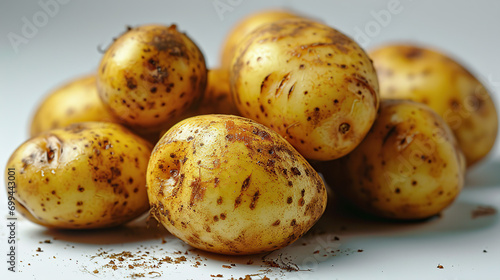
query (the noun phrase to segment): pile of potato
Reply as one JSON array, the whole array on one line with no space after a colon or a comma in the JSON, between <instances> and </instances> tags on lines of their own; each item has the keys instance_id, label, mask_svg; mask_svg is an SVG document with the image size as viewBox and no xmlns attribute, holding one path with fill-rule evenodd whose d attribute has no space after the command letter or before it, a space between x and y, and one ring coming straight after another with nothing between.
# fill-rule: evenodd
<instances>
[{"instance_id":1,"label":"pile of potato","mask_svg":"<svg viewBox=\"0 0 500 280\"><path fill-rule=\"evenodd\" d=\"M18 170L16 200L18 210L31 221L51 228L74 229L102 228L122 224L148 211L173 234L193 246L208 251L227 254L251 254L274 250L290 244L307 232L324 213L327 201L326 187L318 173L323 173L327 183L336 194L355 207L372 215L393 219L422 219L436 215L452 203L463 187L465 169L485 157L494 144L498 125L494 104L484 86L457 62L441 53L412 45L389 45L367 54L357 43L337 30L317 21L286 11L265 11L246 18L232 30L224 44L220 68L207 70L204 57L198 46L175 26L146 25L128 29L105 52L96 73L75 80L51 93L40 105L31 124L31 137L12 154L6 167Z\"/></svg>"}]
</instances>

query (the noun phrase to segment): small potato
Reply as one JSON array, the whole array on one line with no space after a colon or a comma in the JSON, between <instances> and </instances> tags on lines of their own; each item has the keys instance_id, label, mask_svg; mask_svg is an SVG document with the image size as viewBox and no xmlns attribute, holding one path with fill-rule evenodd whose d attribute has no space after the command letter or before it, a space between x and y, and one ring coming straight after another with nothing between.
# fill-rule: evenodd
<instances>
[{"instance_id":1,"label":"small potato","mask_svg":"<svg viewBox=\"0 0 500 280\"><path fill-rule=\"evenodd\" d=\"M423 219L437 214L452 203L462 189L464 182L465 159L450 129L441 117L424 104L402 100L382 100L380 114L369 133L363 141L353 152L342 158L329 162L323 162L319 168L334 191L352 204L370 214L391 219Z\"/></svg>"},{"instance_id":2,"label":"small potato","mask_svg":"<svg viewBox=\"0 0 500 280\"><path fill-rule=\"evenodd\" d=\"M239 22L230 32L227 36L224 43L222 48L221 59L221 68L228 70L237 47L244 37L255 29L263 24L268 23L287 18L295 18L299 16L289 11L283 10L264 10L250 15Z\"/></svg>"},{"instance_id":3,"label":"small potato","mask_svg":"<svg viewBox=\"0 0 500 280\"><path fill-rule=\"evenodd\" d=\"M51 228L70 229L86 229L108 227L122 224L139 216L149 208L145 185L147 164L152 148L151 144L119 125L113 123L88 122L75 124L59 129L50 130L30 139L17 148L7 163L6 175L10 167L16 170L16 191L14 195L17 210L31 221Z\"/></svg>"},{"instance_id":4,"label":"small potato","mask_svg":"<svg viewBox=\"0 0 500 280\"><path fill-rule=\"evenodd\" d=\"M33 117L30 128L30 136L32 137L42 132L52 129L64 127L70 124L81 122L95 121L114 122L118 120L112 116L105 107L99 97L96 86L96 79L95 75L88 75L76 79L58 88L45 97Z\"/></svg>"},{"instance_id":5,"label":"small potato","mask_svg":"<svg viewBox=\"0 0 500 280\"><path fill-rule=\"evenodd\" d=\"M264 126L250 120L234 116L220 115L204 115L183 120L169 130L155 147L148 165L147 178L147 185L152 215L173 234L194 247L216 253L231 254L251 254L275 250L290 244L307 232L325 210L327 197L325 187L319 175L291 145L275 132Z\"/></svg>"},{"instance_id":6,"label":"small potato","mask_svg":"<svg viewBox=\"0 0 500 280\"><path fill-rule=\"evenodd\" d=\"M428 105L444 118L453 131L465 155L469 167L486 156L492 148L496 139L498 128L498 118L494 103L485 87L466 69L457 62L443 54L433 50L410 45L389 45L369 52L379 75L380 91L381 97L403 99L408 99L424 103Z\"/></svg>"},{"instance_id":7,"label":"small potato","mask_svg":"<svg viewBox=\"0 0 500 280\"><path fill-rule=\"evenodd\" d=\"M230 74L231 90L238 108L242 116L253 119L275 130L287 140L306 158L316 160L332 160L349 153L360 143L374 122L379 104L377 76L369 58L358 44L337 30L316 22L301 18L282 20L261 26L248 35L240 45L233 60Z\"/></svg>"},{"instance_id":8,"label":"small potato","mask_svg":"<svg viewBox=\"0 0 500 280\"><path fill-rule=\"evenodd\" d=\"M129 30L117 39L106 52L101 61L98 72L97 87L101 98L114 114L135 130L144 132L159 131L163 128L171 126L173 121L184 113L201 98L206 86L207 74L204 57L199 49L184 33L180 33L175 26L146 25Z\"/></svg>"}]
</instances>

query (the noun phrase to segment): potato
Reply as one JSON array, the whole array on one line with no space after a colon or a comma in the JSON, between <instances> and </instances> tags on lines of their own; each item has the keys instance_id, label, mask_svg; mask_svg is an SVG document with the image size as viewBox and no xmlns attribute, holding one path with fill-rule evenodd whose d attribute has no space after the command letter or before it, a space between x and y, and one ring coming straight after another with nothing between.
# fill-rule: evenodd
<instances>
[{"instance_id":1,"label":"potato","mask_svg":"<svg viewBox=\"0 0 500 280\"><path fill-rule=\"evenodd\" d=\"M468 167L484 158L492 148L496 139L498 128L498 118L494 103L485 87L464 67L446 55L430 49L409 45L388 45L370 52L370 56L379 75L380 91L381 96L387 98L409 99L427 104L444 118L453 131L465 155Z\"/></svg>"},{"instance_id":2,"label":"potato","mask_svg":"<svg viewBox=\"0 0 500 280\"><path fill-rule=\"evenodd\" d=\"M225 115L204 115L183 120L169 130L155 147L148 165L147 178L147 186L152 215L173 234L194 247L216 253L231 254L252 254L274 250L288 245L304 234L319 218L325 210L327 197L325 187L319 175L297 151L279 135L265 126L244 118Z\"/></svg>"},{"instance_id":3,"label":"potato","mask_svg":"<svg viewBox=\"0 0 500 280\"><path fill-rule=\"evenodd\" d=\"M242 40L245 36L255 29L263 24L273 22L282 19L300 17L290 11L282 10L265 10L250 15L243 19L236 25L234 27L227 36L224 43L223 42L221 57L221 63L220 68L228 70L230 67L231 61L238 45Z\"/></svg>"},{"instance_id":4,"label":"potato","mask_svg":"<svg viewBox=\"0 0 500 280\"><path fill-rule=\"evenodd\" d=\"M16 179L16 191L14 195L17 210L31 221L51 228L70 229L86 229L108 227L118 225L134 219L149 209L145 185L146 181L146 169L152 147L148 142L130 132L118 124L99 122L76 123L64 128L50 130L30 139L17 148L7 163L6 175L9 167L17 170Z\"/></svg>"},{"instance_id":5,"label":"potato","mask_svg":"<svg viewBox=\"0 0 500 280\"><path fill-rule=\"evenodd\" d=\"M207 86L202 101L197 104L184 114L178 118L176 122L178 122L191 117L208 114L240 115L234 103L229 86L229 75L228 71L218 68L209 70L207 74ZM170 127L163 129L160 133L160 137L156 140L158 141L161 136L167 132Z\"/></svg>"},{"instance_id":6,"label":"potato","mask_svg":"<svg viewBox=\"0 0 500 280\"><path fill-rule=\"evenodd\" d=\"M363 50L352 40L333 28L305 19L287 19L263 25L247 36L240 45L233 60L230 74L231 90L238 108L242 116L253 119L270 127L284 137L306 158L317 160L331 160L342 156L353 150L362 140L374 122L379 105L377 77L370 60Z\"/></svg>"},{"instance_id":7,"label":"potato","mask_svg":"<svg viewBox=\"0 0 500 280\"><path fill-rule=\"evenodd\" d=\"M154 25L144 25L130 30L119 37L108 49L102 59L98 70L97 87L101 98L113 113L134 129L142 131L158 131L173 124L173 120L181 115L200 99L205 89L207 77L204 56L196 45L184 34L179 32L175 25L168 26Z\"/></svg>"},{"instance_id":8,"label":"potato","mask_svg":"<svg viewBox=\"0 0 500 280\"><path fill-rule=\"evenodd\" d=\"M193 112L191 116L210 114L217 114L240 115L235 105L230 91L229 76L229 72L220 68L218 69L212 69L208 71L207 85L203 99L198 107Z\"/></svg>"},{"instance_id":9,"label":"potato","mask_svg":"<svg viewBox=\"0 0 500 280\"><path fill-rule=\"evenodd\" d=\"M351 153L344 157L330 162L321 163L320 170L325 176L327 182L336 193L352 204L370 214L391 219L422 219L436 215L452 203L462 189L464 182L465 159L450 129L441 117L426 105L406 100L386 100L382 99L380 114L373 127L361 144Z\"/></svg>"},{"instance_id":10,"label":"potato","mask_svg":"<svg viewBox=\"0 0 500 280\"><path fill-rule=\"evenodd\" d=\"M32 119L30 127L30 136L32 137L42 132L52 129L64 127L70 124L81 122L95 121L118 122L106 109L99 97L96 86L96 79L95 75L86 75L78 78L56 89L47 95L38 107Z\"/></svg>"}]
</instances>

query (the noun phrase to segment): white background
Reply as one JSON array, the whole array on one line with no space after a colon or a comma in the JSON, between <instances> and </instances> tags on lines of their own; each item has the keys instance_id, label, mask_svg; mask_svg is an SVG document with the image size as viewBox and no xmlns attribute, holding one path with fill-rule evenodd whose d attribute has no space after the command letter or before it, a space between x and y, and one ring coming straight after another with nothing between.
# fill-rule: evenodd
<instances>
[{"instance_id":1,"label":"white background","mask_svg":"<svg viewBox=\"0 0 500 280\"><path fill-rule=\"evenodd\" d=\"M0 166L3 170L10 154L26 139L33 111L46 93L72 78L95 70L101 57L97 46L104 48L128 25L134 26L147 23L178 24L179 29L186 32L200 47L204 53L209 67L217 67L221 44L225 35L241 17L267 7L285 7L319 19L353 37L366 49L394 41L411 41L439 48L465 64L487 86L500 109L500 35L500 1L421 1L399 0L400 12L380 23L376 23L376 15L386 9L390 0L368 1L273 1L230 0L182 1L89 1L66 0L58 5L57 11L48 16L38 1L2 1L0 5L0 119L1 126L0 149ZM467 186L457 202L445 214L441 220L434 220L421 224L387 224L358 222L354 227L359 230L332 233L343 235L345 239L332 245L354 250L363 245L363 253L329 257L311 272L287 273L275 269L268 277L307 279L353 279L366 278L397 279L422 276L427 279L500 279L500 250L498 214L475 220L470 220L470 211L481 204L500 208L500 148L497 144L491 157L476 166L467 176ZM20 238L19 258L26 260L21 264L22 277L46 279L47 275L80 275L94 279L90 274L82 271L82 263L89 262L83 251L95 255L97 247L87 244L77 252L59 251L66 243L82 241L65 236L69 241L64 244L55 242L51 248L60 257L52 260L35 256L33 248L38 242L60 233L49 232L22 221L18 234ZM188 265L175 268L176 278L209 279L211 273L219 274L222 266L211 257L205 270L195 269ZM247 273L256 273L251 269L238 267L224 271L224 279L243 276ZM6 231L2 223L0 260L2 264L6 251ZM27 21L39 24L36 31L26 36L22 33ZM0 191L0 216L4 217L6 212L6 194ZM10 32L26 38L22 44L13 44L8 38ZM80 263L60 261L66 254L80 259ZM308 254L292 247L286 254ZM3 263L0 267L0 275L7 275ZM361 38L358 30L364 31L367 37ZM443 264L445 269L436 269L437 264ZM131 243L134 249L139 243ZM217 270L210 271L215 264Z\"/></svg>"}]
</instances>

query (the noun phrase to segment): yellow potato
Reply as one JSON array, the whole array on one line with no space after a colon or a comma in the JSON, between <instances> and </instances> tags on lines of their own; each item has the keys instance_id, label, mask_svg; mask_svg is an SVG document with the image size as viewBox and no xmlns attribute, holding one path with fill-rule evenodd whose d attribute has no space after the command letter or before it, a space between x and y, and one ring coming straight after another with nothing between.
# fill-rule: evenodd
<instances>
[{"instance_id":1,"label":"yellow potato","mask_svg":"<svg viewBox=\"0 0 500 280\"><path fill-rule=\"evenodd\" d=\"M230 32L227 36L224 43L222 48L221 59L221 68L228 70L230 67L231 61L238 45L244 37L258 27L264 24L287 18L294 18L299 16L289 11L283 10L264 10L250 15L245 18L238 23Z\"/></svg>"},{"instance_id":2,"label":"yellow potato","mask_svg":"<svg viewBox=\"0 0 500 280\"><path fill-rule=\"evenodd\" d=\"M200 50L185 34L178 31L175 25L168 26L154 25L146 25L129 30L117 39L106 52L101 61L98 72L97 85L100 96L111 111L128 125L139 131L159 131L163 128L170 126L175 119L187 111L195 103L200 99L205 89L207 77L204 57Z\"/></svg>"},{"instance_id":3,"label":"yellow potato","mask_svg":"<svg viewBox=\"0 0 500 280\"><path fill-rule=\"evenodd\" d=\"M390 45L374 50L370 54L379 75L380 91L381 97L389 98L408 99L424 103L428 105L444 118L453 131L465 155L468 167L485 157L492 148L496 139L498 127L498 118L494 103L487 90L470 72L457 62L445 55L436 51L411 45Z\"/></svg>"},{"instance_id":4,"label":"yellow potato","mask_svg":"<svg viewBox=\"0 0 500 280\"><path fill-rule=\"evenodd\" d=\"M50 130L30 139L17 148L7 163L6 175L10 167L17 171L15 197L17 209L31 221L48 227L66 229L86 229L107 227L122 224L139 216L149 208L146 189L146 169L152 147L149 143L116 123L87 122L75 124L59 129Z\"/></svg>"},{"instance_id":5,"label":"yellow potato","mask_svg":"<svg viewBox=\"0 0 500 280\"><path fill-rule=\"evenodd\" d=\"M207 78L207 86L202 101L195 105L187 112L178 118L176 120L172 125L182 120L192 117L201 115L212 114L240 115L235 105L230 91L229 82L229 75L228 71L218 68L220 69L212 69L208 71ZM170 127L167 127L160 132L160 137L156 140L155 144L163 134L167 132Z\"/></svg>"},{"instance_id":6,"label":"yellow potato","mask_svg":"<svg viewBox=\"0 0 500 280\"><path fill-rule=\"evenodd\" d=\"M324 175L327 182L337 194L360 209L370 214L391 219L421 219L436 215L452 203L462 189L464 182L465 159L450 129L441 117L424 104L403 100L382 100L380 113L371 130L363 141L353 152L342 158L329 162L323 162L319 168Z\"/></svg>"},{"instance_id":7,"label":"yellow potato","mask_svg":"<svg viewBox=\"0 0 500 280\"><path fill-rule=\"evenodd\" d=\"M230 91L229 76L229 71L222 69L212 69L208 71L207 87L202 101L198 107L193 112L190 116L209 114L217 114L240 115L235 105Z\"/></svg>"},{"instance_id":8,"label":"yellow potato","mask_svg":"<svg viewBox=\"0 0 500 280\"><path fill-rule=\"evenodd\" d=\"M379 104L377 79L375 71L367 55L355 42L340 32L328 26L305 19L287 19L263 25L248 35L240 45L233 60L230 74L231 90L238 108L242 116L253 119L272 128L285 138L306 158L317 160L331 160L347 154L359 144L374 122Z\"/></svg>"},{"instance_id":9,"label":"yellow potato","mask_svg":"<svg viewBox=\"0 0 500 280\"><path fill-rule=\"evenodd\" d=\"M216 253L231 254L251 254L275 250L290 244L304 234L319 218L325 210L327 197L325 187L319 175L297 151L278 134L266 127L250 120L234 116L220 115L204 115L183 120L169 130L155 147L148 165L147 178L147 188L153 216L173 234L194 247Z\"/></svg>"},{"instance_id":10,"label":"yellow potato","mask_svg":"<svg viewBox=\"0 0 500 280\"><path fill-rule=\"evenodd\" d=\"M117 122L117 119L112 116L105 107L99 97L96 86L96 79L95 75L87 75L74 80L58 88L45 97L33 116L30 128L30 136L32 137L40 133L51 129L64 127L70 124L81 122L94 121Z\"/></svg>"}]
</instances>

